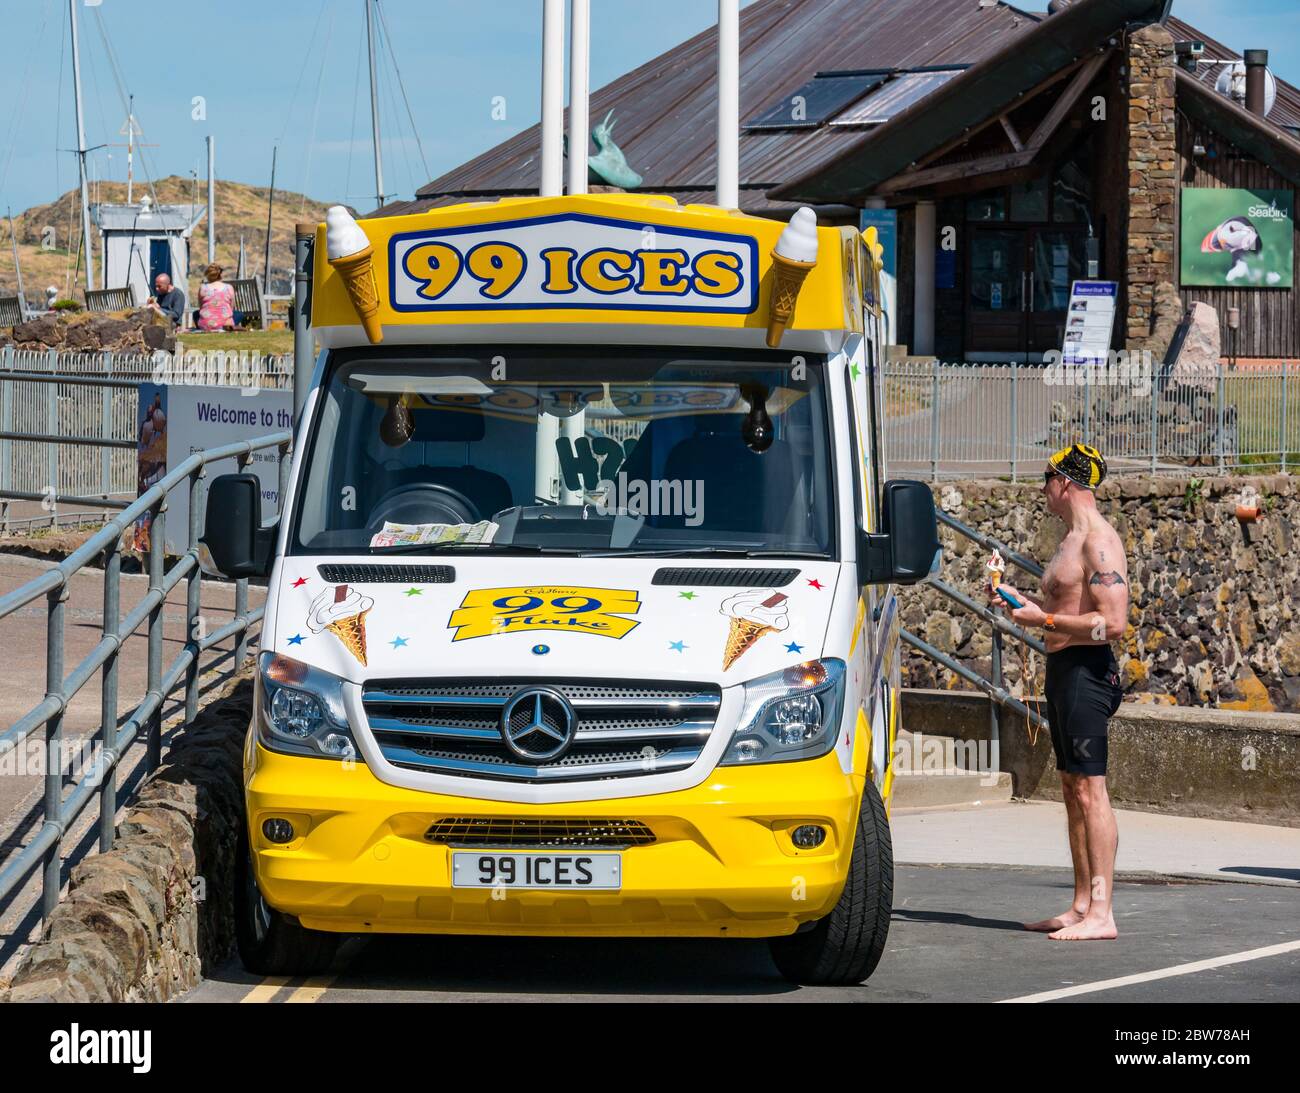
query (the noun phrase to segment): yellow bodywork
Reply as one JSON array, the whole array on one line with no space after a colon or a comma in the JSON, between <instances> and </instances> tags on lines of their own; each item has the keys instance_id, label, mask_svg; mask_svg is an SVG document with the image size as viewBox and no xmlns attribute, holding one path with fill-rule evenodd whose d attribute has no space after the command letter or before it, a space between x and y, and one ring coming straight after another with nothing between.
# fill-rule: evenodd
<instances>
[{"instance_id":1,"label":"yellow bodywork","mask_svg":"<svg viewBox=\"0 0 1300 1093\"><path fill-rule=\"evenodd\" d=\"M438 795L391 786L379 780L366 765L288 756L263 749L251 732L245 754L246 795L257 882L268 903L314 929L346 932L600 936L778 937L830 912L845 884L863 787L863 776L843 772L834 753L817 760L716 768L702 784L689 790L610 800L526 805ZM450 877L451 848L426 841L425 834L436 819L509 816L637 819L651 827L656 842L624 849L620 891L510 889L510 899L495 899L489 888L452 888ZM826 842L814 852L796 849L789 836L795 825L817 821L830 829ZM297 836L287 845L272 845L260 833L264 819L289 818Z\"/></svg>"},{"instance_id":2,"label":"yellow bodywork","mask_svg":"<svg viewBox=\"0 0 1300 1093\"><path fill-rule=\"evenodd\" d=\"M372 245L374 281L378 288L378 323L384 328L422 327L490 322L505 325L544 323L697 327L706 330L749 328L765 332L773 282L771 253L785 224L705 205L679 205L670 197L649 195L605 194L543 198L521 197L445 206L414 214L357 221ZM609 309L504 307L472 310L396 311L388 289L392 279L390 241L407 233L529 221L564 214L605 218L645 230L648 241L646 254L654 254L653 229L660 228L707 234L714 233L752 239L755 244L759 287L756 308L744 314L690 310L664 311ZM818 261L803 284L788 330L861 331L859 234L852 228L818 228ZM339 333L332 344L368 344L342 274L327 260L326 229L321 223L316 238L311 322L314 329L354 328L355 338Z\"/></svg>"}]
</instances>

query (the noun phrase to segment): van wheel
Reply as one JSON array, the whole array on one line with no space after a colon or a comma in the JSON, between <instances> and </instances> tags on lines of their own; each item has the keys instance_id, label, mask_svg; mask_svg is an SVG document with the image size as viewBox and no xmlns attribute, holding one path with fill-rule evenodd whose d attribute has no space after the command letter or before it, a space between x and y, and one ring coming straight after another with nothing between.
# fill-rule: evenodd
<instances>
[{"instance_id":1,"label":"van wheel","mask_svg":"<svg viewBox=\"0 0 1300 1093\"><path fill-rule=\"evenodd\" d=\"M237 867L240 883L236 898L236 942L241 962L247 970L262 975L307 975L323 971L330 965L341 940L341 935L306 929L295 918L272 909L265 901L257 885L246 838L241 838Z\"/></svg>"},{"instance_id":2,"label":"van wheel","mask_svg":"<svg viewBox=\"0 0 1300 1093\"><path fill-rule=\"evenodd\" d=\"M874 782L866 781L848 875L842 895L831 912L806 931L770 941L771 954L782 975L793 982L808 985L851 985L863 982L874 972L885 947L892 909L893 860L891 839L885 807Z\"/></svg>"}]
</instances>

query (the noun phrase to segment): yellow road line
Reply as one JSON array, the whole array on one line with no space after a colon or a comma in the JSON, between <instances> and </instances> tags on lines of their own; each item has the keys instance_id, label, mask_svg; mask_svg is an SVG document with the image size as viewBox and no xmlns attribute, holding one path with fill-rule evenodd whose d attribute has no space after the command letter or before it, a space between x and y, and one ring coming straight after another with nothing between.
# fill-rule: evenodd
<instances>
[{"instance_id":1,"label":"yellow road line","mask_svg":"<svg viewBox=\"0 0 1300 1093\"><path fill-rule=\"evenodd\" d=\"M282 977L272 976L266 978L250 990L247 995L240 999L240 1003L261 1003L268 1002L274 997L276 993L290 981L290 977Z\"/></svg>"},{"instance_id":2,"label":"yellow road line","mask_svg":"<svg viewBox=\"0 0 1300 1093\"><path fill-rule=\"evenodd\" d=\"M316 1002L334 982L335 976L308 978L302 986L293 991L286 1001L290 1003L309 1003Z\"/></svg>"},{"instance_id":3,"label":"yellow road line","mask_svg":"<svg viewBox=\"0 0 1300 1093\"><path fill-rule=\"evenodd\" d=\"M1162 979L1184 975L1300 950L1300 940L1297 940L1219 957L1188 963L1154 971L1136 974L1085 984L1077 985L1000 1001L1007 1002L1042 1002ZM1075 944L1068 941L1060 944Z\"/></svg>"}]
</instances>

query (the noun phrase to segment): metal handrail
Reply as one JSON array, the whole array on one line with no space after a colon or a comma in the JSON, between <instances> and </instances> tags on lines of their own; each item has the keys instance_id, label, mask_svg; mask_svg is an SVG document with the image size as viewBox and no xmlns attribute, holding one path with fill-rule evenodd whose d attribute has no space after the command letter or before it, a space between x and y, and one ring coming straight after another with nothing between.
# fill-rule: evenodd
<instances>
[{"instance_id":1,"label":"metal handrail","mask_svg":"<svg viewBox=\"0 0 1300 1093\"><path fill-rule=\"evenodd\" d=\"M1040 727L1048 727L1043 716L1010 694L1003 685L1001 661L1003 634L1045 655L1046 645L1007 618L938 578L932 578L928 583L944 596L988 622L991 627L991 661L992 679L987 678L904 629L900 630L901 639L924 655L975 686L990 698L990 734L995 753L1000 741L1000 728L996 707L1003 706L1025 716ZM998 551L1007 562L1040 579L1044 569L1001 542L967 525L937 508L936 513L939 522L986 549Z\"/></svg>"},{"instance_id":2,"label":"metal handrail","mask_svg":"<svg viewBox=\"0 0 1300 1093\"><path fill-rule=\"evenodd\" d=\"M264 608L248 609L248 578L235 581L234 619L211 633L203 635L199 614L202 575L197 554L203 518L203 484L208 464L235 457L242 469L255 451L278 448L280 498L288 485L290 432L281 432L194 453L137 498L61 562L24 585L0 597L0 620L44 596L47 602L46 697L0 734L0 756L18 747L41 726L45 725L45 794L42 826L32 840L7 859L0 870L0 910L38 865L43 865L41 916L45 920L59 901L64 839L96 795L99 799L99 844L101 852L112 848L117 807L116 767L128 748L143 734L146 740L145 769L154 770L161 760L163 709L173 690L184 684L184 721L189 724L198 712L200 655L232 637L237 638L233 668L238 671L246 657L249 628L262 618ZM104 559L104 611L101 640L68 674L64 669L64 616L70 578L102 555ZM73 697L98 673L102 673L101 722L91 742L100 749L97 758L64 799L64 773L61 752L63 718ZM152 514L146 594L123 618L120 600L121 540L128 527L145 514ZM118 716L118 657L126 639L147 622L148 678L144 696L123 723ZM169 492L183 483L189 484L188 548L168 569L165 564L165 515ZM162 663L162 610L169 592L186 580L186 643L165 668Z\"/></svg>"}]
</instances>

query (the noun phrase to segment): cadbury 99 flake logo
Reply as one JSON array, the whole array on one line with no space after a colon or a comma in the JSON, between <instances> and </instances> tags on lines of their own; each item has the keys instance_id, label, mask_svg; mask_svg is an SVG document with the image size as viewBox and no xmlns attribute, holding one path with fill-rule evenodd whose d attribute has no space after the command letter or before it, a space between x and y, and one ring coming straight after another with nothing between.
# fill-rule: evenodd
<instances>
[{"instance_id":1,"label":"cadbury 99 flake logo","mask_svg":"<svg viewBox=\"0 0 1300 1093\"><path fill-rule=\"evenodd\" d=\"M638 625L639 621L620 616L638 614L641 604L636 591L572 586L545 586L469 590L449 618L448 627L456 630L452 641L532 630L554 630L621 639Z\"/></svg>"}]
</instances>

